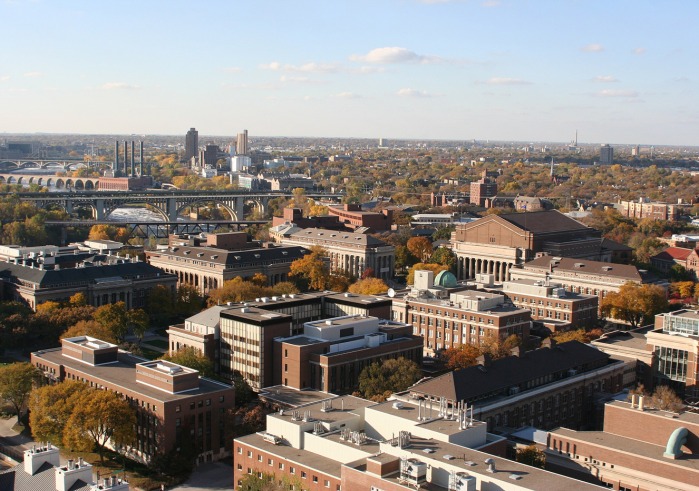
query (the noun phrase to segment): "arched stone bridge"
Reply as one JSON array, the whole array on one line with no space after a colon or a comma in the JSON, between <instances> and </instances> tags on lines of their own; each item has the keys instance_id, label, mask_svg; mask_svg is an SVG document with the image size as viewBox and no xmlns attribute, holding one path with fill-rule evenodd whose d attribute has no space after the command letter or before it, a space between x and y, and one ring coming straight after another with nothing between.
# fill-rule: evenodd
<instances>
[{"instance_id":1,"label":"arched stone bridge","mask_svg":"<svg viewBox=\"0 0 699 491\"><path fill-rule=\"evenodd\" d=\"M0 173L0 184L36 184L41 186L50 187L57 189L92 190L96 190L98 186L99 177L74 177L50 175L32 174L10 174Z\"/></svg>"},{"instance_id":2,"label":"arched stone bridge","mask_svg":"<svg viewBox=\"0 0 699 491\"><path fill-rule=\"evenodd\" d=\"M263 213L267 210L269 200L279 197L293 197L292 193L278 192L223 192L208 191L204 192L188 191L151 191L149 192L104 192L18 193L21 200L33 202L37 206L42 208L57 207L64 209L69 214L79 208L88 208L92 210L92 215L95 220L105 220L115 209L135 205L147 205L162 216L165 221L175 221L184 209L205 203L213 203L225 209L234 221L242 220L244 216L244 205L249 202L259 211ZM307 197L316 199L320 198L338 201L342 198L342 194L309 193Z\"/></svg>"},{"instance_id":3,"label":"arched stone bridge","mask_svg":"<svg viewBox=\"0 0 699 491\"><path fill-rule=\"evenodd\" d=\"M113 167L113 162L91 161L56 159L6 159L0 159L0 171L9 171L21 169L42 169L53 168L65 171L88 167L97 167L103 165Z\"/></svg>"}]
</instances>

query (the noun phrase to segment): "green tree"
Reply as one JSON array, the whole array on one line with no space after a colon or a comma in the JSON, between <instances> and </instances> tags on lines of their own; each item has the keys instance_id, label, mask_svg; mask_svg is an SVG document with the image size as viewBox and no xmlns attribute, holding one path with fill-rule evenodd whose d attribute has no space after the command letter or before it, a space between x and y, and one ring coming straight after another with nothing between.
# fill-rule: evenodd
<instances>
[{"instance_id":1,"label":"green tree","mask_svg":"<svg viewBox=\"0 0 699 491\"><path fill-rule=\"evenodd\" d=\"M129 320L127 310L124 302L116 302L118 303L109 304L98 307L94 314L94 320L98 322L111 331L116 339L122 341L127 332Z\"/></svg>"},{"instance_id":2,"label":"green tree","mask_svg":"<svg viewBox=\"0 0 699 491\"><path fill-rule=\"evenodd\" d=\"M30 424L34 439L38 441L50 441L62 445L64 433L67 423L75 407L76 402L80 393L85 390L86 386L83 382L67 380L53 385L47 385L33 390L29 398Z\"/></svg>"},{"instance_id":3,"label":"green tree","mask_svg":"<svg viewBox=\"0 0 699 491\"><path fill-rule=\"evenodd\" d=\"M0 366L0 399L12 405L15 411L17 418L17 423L20 424L21 412L29 397L31 391L40 374L38 370L31 364L26 363L16 363Z\"/></svg>"},{"instance_id":4,"label":"green tree","mask_svg":"<svg viewBox=\"0 0 699 491\"><path fill-rule=\"evenodd\" d=\"M633 329L644 323L651 322L655 315L667 311L668 305L665 289L657 285L645 284L641 285L632 282L628 282L620 287L619 292L613 292L606 295L600 305L601 311L605 316L626 321Z\"/></svg>"},{"instance_id":5,"label":"green tree","mask_svg":"<svg viewBox=\"0 0 699 491\"><path fill-rule=\"evenodd\" d=\"M527 465L543 469L545 468L546 457L545 453L534 445L530 445L523 448L518 448L516 451L516 461Z\"/></svg>"},{"instance_id":6,"label":"green tree","mask_svg":"<svg viewBox=\"0 0 699 491\"><path fill-rule=\"evenodd\" d=\"M431 238L435 241L440 240L451 240L451 233L455 230L455 226L453 225L451 226L447 226L438 228L433 234Z\"/></svg>"},{"instance_id":7,"label":"green tree","mask_svg":"<svg viewBox=\"0 0 699 491\"><path fill-rule=\"evenodd\" d=\"M232 383L234 387L235 393L235 404L240 407L246 405L254 399L255 393L252 388L249 384L242 376L239 371L235 371L233 375Z\"/></svg>"},{"instance_id":8,"label":"green tree","mask_svg":"<svg viewBox=\"0 0 699 491\"><path fill-rule=\"evenodd\" d=\"M138 339L138 343L140 344L149 327L149 316L143 309L139 309L127 311L127 319L128 327Z\"/></svg>"},{"instance_id":9,"label":"green tree","mask_svg":"<svg viewBox=\"0 0 699 491\"><path fill-rule=\"evenodd\" d=\"M432 254L430 259L430 263L434 263L446 266L452 271L455 271L457 260L455 253L451 249L444 247L439 247Z\"/></svg>"},{"instance_id":10,"label":"green tree","mask_svg":"<svg viewBox=\"0 0 699 491\"><path fill-rule=\"evenodd\" d=\"M396 359L390 359L386 360L381 363L375 362L363 369L359 377L359 390L363 397L369 399L377 401L383 401L392 393L404 390L411 386L421 378L422 373L420 368L415 362L401 357Z\"/></svg>"},{"instance_id":11,"label":"green tree","mask_svg":"<svg viewBox=\"0 0 699 491\"><path fill-rule=\"evenodd\" d=\"M72 449L82 451L92 451L95 446L97 447L101 462L104 462L104 446L109 442L117 446L131 445L135 439L136 416L134 411L126 401L113 392L105 390L99 390L86 387L79 397L65 427L64 441Z\"/></svg>"},{"instance_id":12,"label":"green tree","mask_svg":"<svg viewBox=\"0 0 699 491\"><path fill-rule=\"evenodd\" d=\"M163 355L160 359L168 361L197 370L201 376L210 377L214 376L214 368L212 360L204 355L196 348L187 346L182 348L171 354L170 353Z\"/></svg>"}]
</instances>

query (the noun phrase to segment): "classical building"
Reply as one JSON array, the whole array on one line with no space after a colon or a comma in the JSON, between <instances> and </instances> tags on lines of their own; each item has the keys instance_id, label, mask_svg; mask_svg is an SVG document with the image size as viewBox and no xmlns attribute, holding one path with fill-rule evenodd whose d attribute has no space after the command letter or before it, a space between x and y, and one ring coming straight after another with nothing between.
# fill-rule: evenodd
<instances>
[{"instance_id":1,"label":"classical building","mask_svg":"<svg viewBox=\"0 0 699 491\"><path fill-rule=\"evenodd\" d=\"M5 263L0 263L0 277L3 283L3 295L5 299L24 302L34 310L41 303L48 301L64 302L77 293L82 293L90 305L97 306L120 302L124 302L127 309L145 307L149 291L160 285L175 289L177 278L157 267L140 261L135 257L89 252L80 252L76 250L74 255L29 255L23 258L14 258Z\"/></svg>"},{"instance_id":2,"label":"classical building","mask_svg":"<svg viewBox=\"0 0 699 491\"><path fill-rule=\"evenodd\" d=\"M412 325L360 315L349 315L304 323L304 333L298 335L274 339L275 383L298 389L306 389L310 388L333 393L345 393L350 392L358 387L360 372L371 364L391 358L406 358L421 365L423 339L412 334Z\"/></svg>"},{"instance_id":3,"label":"classical building","mask_svg":"<svg viewBox=\"0 0 699 491\"><path fill-rule=\"evenodd\" d=\"M568 292L598 296L600 305L606 295L611 292L618 292L621 286L629 282L640 284L651 282L651 277L642 275L635 266L563 257L543 256L525 264L520 268L511 269L511 279L516 280L530 280L542 282L548 281L562 285Z\"/></svg>"},{"instance_id":4,"label":"classical building","mask_svg":"<svg viewBox=\"0 0 699 491\"><path fill-rule=\"evenodd\" d=\"M304 334L305 323L343 316L359 316L386 319L390 317L391 301L387 298L347 293L319 292L257 298L244 303L212 307L188 319L182 324L169 327L169 348L171 353L184 346L194 347L213 361L216 370L223 378L231 380L235 371L239 372L255 390L272 385L274 378L274 361L272 353L274 339Z\"/></svg>"},{"instance_id":5,"label":"classical building","mask_svg":"<svg viewBox=\"0 0 699 491\"><path fill-rule=\"evenodd\" d=\"M331 271L343 271L357 277L361 276L365 270L371 268L376 278L391 279L394 273L395 257L395 247L367 234L324 230L315 228L310 228L294 232L281 238L283 244L305 247L320 246L327 251L330 261Z\"/></svg>"},{"instance_id":6,"label":"classical building","mask_svg":"<svg viewBox=\"0 0 699 491\"><path fill-rule=\"evenodd\" d=\"M146 252L146 259L148 263L176 276L180 284L186 284L196 287L203 294L207 294L209 290L221 287L225 281L238 277L249 278L258 273L267 276L270 285L287 280L291 263L310 252L302 246L281 246L269 244L262 248L260 243L247 242L247 234L243 232L207 235L205 244L197 237L171 236L168 247Z\"/></svg>"},{"instance_id":7,"label":"classical building","mask_svg":"<svg viewBox=\"0 0 699 491\"><path fill-rule=\"evenodd\" d=\"M265 432L240 437L234 440L234 485L240 486L245 475L273 474L275 481L290 480L308 490L356 491L369 489L391 491L414 489L472 490L499 489L512 491L554 489L573 491L594 490L597 486L503 458L506 443L504 438L487 433L485 424L470 417L466 407L448 407L446 403L429 406L423 401L391 401L378 404L351 396L334 397L268 415Z\"/></svg>"},{"instance_id":8,"label":"classical building","mask_svg":"<svg viewBox=\"0 0 699 491\"><path fill-rule=\"evenodd\" d=\"M496 281L504 281L510 279L511 269L533 259L538 255L547 254L559 256L598 260L602 257L600 232L585 225L555 210L547 211L494 215L490 215L467 224L458 225L452 235L453 249L457 256L458 279L469 279L480 273L493 274Z\"/></svg>"},{"instance_id":9,"label":"classical building","mask_svg":"<svg viewBox=\"0 0 699 491\"><path fill-rule=\"evenodd\" d=\"M59 383L65 380L77 380L98 388L113 391L126 399L136 411L137 421L136 429L137 441L129 453L147 462L155 455L177 450L184 438L193 440L199 462L217 460L227 456L224 422L225 411L234 407L234 391L232 386L201 377L197 371L163 360L150 361L120 350L117 346L88 336L61 339L61 348L38 351L31 354L31 363L44 373L50 383Z\"/></svg>"},{"instance_id":10,"label":"classical building","mask_svg":"<svg viewBox=\"0 0 699 491\"><path fill-rule=\"evenodd\" d=\"M653 367L654 385L668 385L674 389L680 397L694 403L699 402L699 311L685 310L674 311L657 315L655 319L655 328L646 335L649 350L654 354Z\"/></svg>"},{"instance_id":11,"label":"classical building","mask_svg":"<svg viewBox=\"0 0 699 491\"><path fill-rule=\"evenodd\" d=\"M615 401L605 404L603 431L576 431L566 428L559 428L549 432L546 453L546 467L568 475L595 482L614 490L664 490L695 491L699 482L699 465L696 460L699 453L699 414L688 412L673 413L652 408L640 397L633 396L630 402Z\"/></svg>"},{"instance_id":12,"label":"classical building","mask_svg":"<svg viewBox=\"0 0 699 491\"><path fill-rule=\"evenodd\" d=\"M458 347L465 344L480 345L494 339L503 340L510 335L517 335L525 339L529 337L530 325L530 312L528 308L519 308L506 301L505 296L481 291L458 289L454 276L448 272L440 272L435 279L432 271L416 271L414 288L405 295L394 297L392 305L392 320L414 325L413 333L424 338L424 355L432 356L445 349Z\"/></svg>"},{"instance_id":13,"label":"classical building","mask_svg":"<svg viewBox=\"0 0 699 491\"><path fill-rule=\"evenodd\" d=\"M129 485L124 476L110 475L100 477L99 471L94 474L92 465L88 463L81 457L76 460L69 459L65 465L61 465L59 449L49 443L37 445L23 452L21 464L9 468L0 472L0 489L6 491L129 491Z\"/></svg>"},{"instance_id":14,"label":"classical building","mask_svg":"<svg viewBox=\"0 0 699 491\"><path fill-rule=\"evenodd\" d=\"M552 332L564 330L591 328L596 325L598 318L598 297L592 294L576 293L566 291L562 284L553 283L549 281L525 280L513 280L502 284L502 292L517 307L531 310L532 320L546 327Z\"/></svg>"},{"instance_id":15,"label":"classical building","mask_svg":"<svg viewBox=\"0 0 699 491\"><path fill-rule=\"evenodd\" d=\"M597 349L575 341L557 344L546 339L542 348L526 352L514 351L515 355L490 362L487 357L481 357L481 364L449 373L414 385L399 397L404 401L420 397L435 401L445 398L450 401L462 401L473 407L474 417L487 423L488 430L506 432L525 426L534 426L541 429L549 429L564 425L573 428L595 428L597 424L594 402L600 395L616 393L622 389L624 362L614 360Z\"/></svg>"}]
</instances>

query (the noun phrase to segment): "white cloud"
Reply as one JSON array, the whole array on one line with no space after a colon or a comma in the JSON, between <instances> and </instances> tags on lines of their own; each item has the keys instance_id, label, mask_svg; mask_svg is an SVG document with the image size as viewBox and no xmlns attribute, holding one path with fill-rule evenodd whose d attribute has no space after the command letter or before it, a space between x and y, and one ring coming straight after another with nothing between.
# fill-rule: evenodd
<instances>
[{"instance_id":1,"label":"white cloud","mask_svg":"<svg viewBox=\"0 0 699 491\"><path fill-rule=\"evenodd\" d=\"M301 65L284 64L274 61L269 63L260 65L260 68L268 70L279 71L309 73L333 73L338 71L339 67L337 64L309 62Z\"/></svg>"},{"instance_id":2,"label":"white cloud","mask_svg":"<svg viewBox=\"0 0 699 491\"><path fill-rule=\"evenodd\" d=\"M349 92L345 91L347 92L342 92L335 95L334 97L344 99L356 99L361 98L361 95L351 92Z\"/></svg>"},{"instance_id":3,"label":"white cloud","mask_svg":"<svg viewBox=\"0 0 699 491\"><path fill-rule=\"evenodd\" d=\"M634 55L635 54L638 55L642 55L646 53L646 48L640 47L638 47L633 50Z\"/></svg>"},{"instance_id":4,"label":"white cloud","mask_svg":"<svg viewBox=\"0 0 699 491\"><path fill-rule=\"evenodd\" d=\"M225 72L230 73L238 73L242 71L243 70L239 67L225 67L224 70Z\"/></svg>"},{"instance_id":5,"label":"white cloud","mask_svg":"<svg viewBox=\"0 0 699 491\"><path fill-rule=\"evenodd\" d=\"M434 96L426 92L415 89L409 88L403 88L398 90L396 94L401 97L420 98L427 98Z\"/></svg>"},{"instance_id":6,"label":"white cloud","mask_svg":"<svg viewBox=\"0 0 699 491\"><path fill-rule=\"evenodd\" d=\"M629 90L620 90L604 89L594 94L600 97L609 97L630 98L637 98L639 95L637 91Z\"/></svg>"},{"instance_id":7,"label":"white cloud","mask_svg":"<svg viewBox=\"0 0 699 491\"><path fill-rule=\"evenodd\" d=\"M602 44L593 43L585 46L581 48L582 51L587 52L596 53L603 52L605 48Z\"/></svg>"},{"instance_id":8,"label":"white cloud","mask_svg":"<svg viewBox=\"0 0 699 491\"><path fill-rule=\"evenodd\" d=\"M125 83L123 82L110 82L102 84L102 89L109 90L135 90L140 88L139 86Z\"/></svg>"},{"instance_id":9,"label":"white cloud","mask_svg":"<svg viewBox=\"0 0 699 491\"><path fill-rule=\"evenodd\" d=\"M322 81L310 79L309 77L303 76L298 76L282 75L279 80L283 83L287 83L310 84L314 84L323 83Z\"/></svg>"},{"instance_id":10,"label":"white cloud","mask_svg":"<svg viewBox=\"0 0 699 491\"><path fill-rule=\"evenodd\" d=\"M10 80L10 76L8 75L1 75L0 78L0 82L4 82L5 81Z\"/></svg>"},{"instance_id":11,"label":"white cloud","mask_svg":"<svg viewBox=\"0 0 699 491\"><path fill-rule=\"evenodd\" d=\"M23 74L23 76L29 78L33 78L42 77L43 75L43 73L38 71L30 71L32 72L27 72Z\"/></svg>"},{"instance_id":12,"label":"white cloud","mask_svg":"<svg viewBox=\"0 0 699 491\"><path fill-rule=\"evenodd\" d=\"M609 83L613 83L618 82L618 78L617 80L614 76L608 75L600 75L598 76L597 76L592 79L594 82Z\"/></svg>"},{"instance_id":13,"label":"white cloud","mask_svg":"<svg viewBox=\"0 0 699 491\"><path fill-rule=\"evenodd\" d=\"M485 84L492 85L531 85L531 82L524 80L515 78L497 77L491 77Z\"/></svg>"},{"instance_id":14,"label":"white cloud","mask_svg":"<svg viewBox=\"0 0 699 491\"><path fill-rule=\"evenodd\" d=\"M350 56L350 60L375 64L416 63L437 63L443 60L436 56L420 55L406 48L398 47L384 47L382 48L376 48L370 51L365 55L354 55Z\"/></svg>"}]
</instances>

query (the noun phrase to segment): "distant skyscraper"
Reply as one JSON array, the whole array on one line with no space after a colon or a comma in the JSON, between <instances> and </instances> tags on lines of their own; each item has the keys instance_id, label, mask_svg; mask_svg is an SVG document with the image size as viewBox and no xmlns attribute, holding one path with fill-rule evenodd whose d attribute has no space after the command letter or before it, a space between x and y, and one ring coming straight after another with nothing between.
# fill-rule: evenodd
<instances>
[{"instance_id":1,"label":"distant skyscraper","mask_svg":"<svg viewBox=\"0 0 699 491\"><path fill-rule=\"evenodd\" d=\"M185 160L189 160L193 157L198 157L198 145L199 147L198 138L198 131L194 128L190 128L186 135L185 148Z\"/></svg>"},{"instance_id":2,"label":"distant skyscraper","mask_svg":"<svg viewBox=\"0 0 699 491\"><path fill-rule=\"evenodd\" d=\"M246 155L249 153L248 142L248 131L244 129L243 133L238 133L237 138L236 153L239 155Z\"/></svg>"},{"instance_id":3,"label":"distant skyscraper","mask_svg":"<svg viewBox=\"0 0 699 491\"><path fill-rule=\"evenodd\" d=\"M640 156L640 146L638 145L634 146L633 146L631 150L631 155L636 157Z\"/></svg>"},{"instance_id":4,"label":"distant skyscraper","mask_svg":"<svg viewBox=\"0 0 699 491\"><path fill-rule=\"evenodd\" d=\"M600 164L605 165L609 165L613 164L613 148L608 144L603 144L600 149Z\"/></svg>"}]
</instances>

